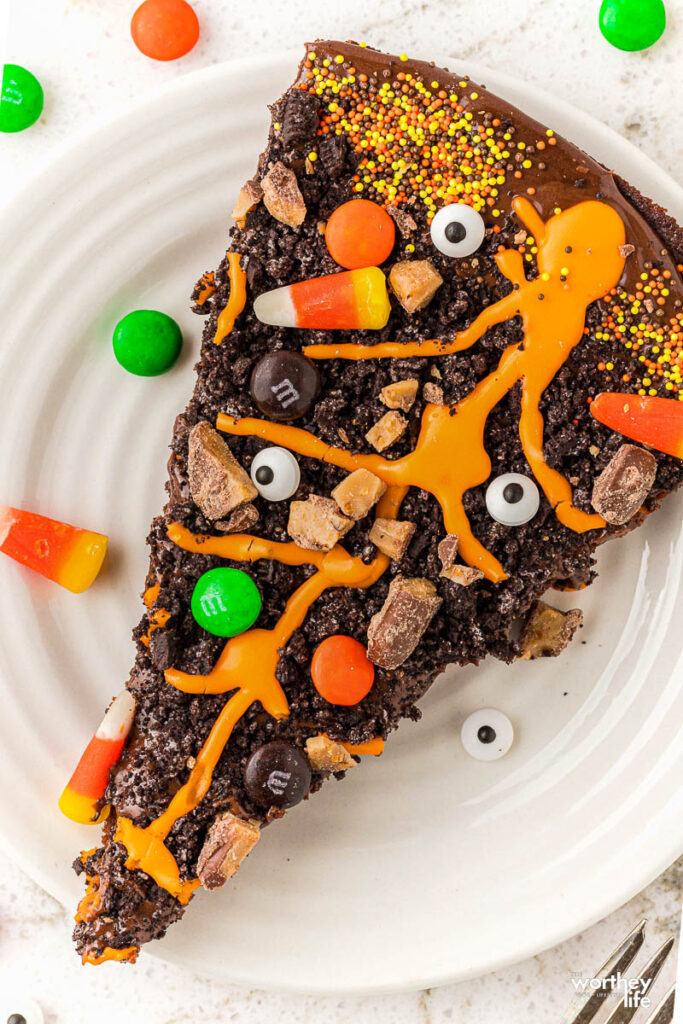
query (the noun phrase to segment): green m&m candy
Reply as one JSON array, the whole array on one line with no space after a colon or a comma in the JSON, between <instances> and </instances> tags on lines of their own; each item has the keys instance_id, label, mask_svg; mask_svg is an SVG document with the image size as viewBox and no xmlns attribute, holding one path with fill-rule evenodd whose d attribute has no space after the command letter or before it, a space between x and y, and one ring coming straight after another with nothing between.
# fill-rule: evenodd
<instances>
[{"instance_id":1,"label":"green m&m candy","mask_svg":"<svg viewBox=\"0 0 683 1024\"><path fill-rule=\"evenodd\" d=\"M250 628L259 616L262 604L260 593L252 578L243 570L225 567L213 569L203 574L196 583L191 600L191 608L194 619L204 629L211 634L222 637L233 637Z\"/></svg>"},{"instance_id":2,"label":"green m&m candy","mask_svg":"<svg viewBox=\"0 0 683 1024\"><path fill-rule=\"evenodd\" d=\"M7 133L15 133L23 130L34 124L42 113L44 102L43 90L37 78L27 69L15 64L5 64L3 68L2 83L0 90L0 131Z\"/></svg>"},{"instance_id":3,"label":"green m&m candy","mask_svg":"<svg viewBox=\"0 0 683 1024\"><path fill-rule=\"evenodd\" d=\"M182 333L176 321L162 312L151 310L136 310L125 316L116 326L113 336L113 345L115 357L121 366L131 373L141 376L154 376L164 373L172 367L178 359L182 346Z\"/></svg>"},{"instance_id":4,"label":"green m&m candy","mask_svg":"<svg viewBox=\"0 0 683 1024\"><path fill-rule=\"evenodd\" d=\"M599 28L606 40L614 46L625 51L636 51L645 49L653 45L662 35L666 26L666 12L663 0L603 0L599 14Z\"/></svg>"}]
</instances>

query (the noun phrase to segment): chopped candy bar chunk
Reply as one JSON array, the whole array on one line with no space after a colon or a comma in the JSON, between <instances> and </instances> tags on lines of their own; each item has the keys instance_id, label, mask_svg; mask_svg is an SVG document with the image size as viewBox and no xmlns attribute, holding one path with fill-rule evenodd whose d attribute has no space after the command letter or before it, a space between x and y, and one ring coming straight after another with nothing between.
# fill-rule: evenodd
<instances>
[{"instance_id":1,"label":"chopped candy bar chunk","mask_svg":"<svg viewBox=\"0 0 683 1024\"><path fill-rule=\"evenodd\" d=\"M484 578L484 574L479 568L458 564L454 564L447 569L443 569L440 575L461 586L466 587L479 580Z\"/></svg>"},{"instance_id":2,"label":"chopped candy bar chunk","mask_svg":"<svg viewBox=\"0 0 683 1024\"><path fill-rule=\"evenodd\" d=\"M396 669L413 653L442 602L433 583L427 579L397 577L390 585L388 594L382 609L372 617L368 630L368 657L374 664L386 669Z\"/></svg>"},{"instance_id":3,"label":"chopped candy bar chunk","mask_svg":"<svg viewBox=\"0 0 683 1024\"><path fill-rule=\"evenodd\" d=\"M527 622L521 637L522 659L533 659L544 656L557 656L565 649L583 620L583 613L578 609L573 609L565 613L538 600Z\"/></svg>"},{"instance_id":4,"label":"chopped candy bar chunk","mask_svg":"<svg viewBox=\"0 0 683 1024\"><path fill-rule=\"evenodd\" d=\"M369 533L369 539L385 555L395 561L400 561L404 554L416 530L416 524L408 521L392 520L377 516Z\"/></svg>"},{"instance_id":5,"label":"chopped candy bar chunk","mask_svg":"<svg viewBox=\"0 0 683 1024\"><path fill-rule=\"evenodd\" d=\"M400 261L392 267L389 274L389 280L392 290L405 310L410 314L422 309L429 305L439 287L443 284L443 279L434 266L427 260Z\"/></svg>"},{"instance_id":6,"label":"chopped candy bar chunk","mask_svg":"<svg viewBox=\"0 0 683 1024\"><path fill-rule=\"evenodd\" d=\"M243 228L247 214L253 211L261 201L263 197L263 190L259 182L254 179L247 181L241 188L231 214L232 218Z\"/></svg>"},{"instance_id":7,"label":"chopped candy bar chunk","mask_svg":"<svg viewBox=\"0 0 683 1024\"><path fill-rule=\"evenodd\" d=\"M652 453L640 447L624 443L618 450L595 481L592 494L592 506L610 525L621 525L626 523L636 514L653 485L657 469L657 462Z\"/></svg>"},{"instance_id":8,"label":"chopped candy bar chunk","mask_svg":"<svg viewBox=\"0 0 683 1024\"><path fill-rule=\"evenodd\" d=\"M248 503L239 507L232 512L227 520L222 520L214 522L214 528L220 532L227 533L247 532L255 525L259 518L259 512L252 503Z\"/></svg>"},{"instance_id":9,"label":"chopped candy bar chunk","mask_svg":"<svg viewBox=\"0 0 683 1024\"><path fill-rule=\"evenodd\" d=\"M323 734L308 739L305 746L307 755L312 769L317 772L330 772L345 771L356 764L349 751L340 743Z\"/></svg>"},{"instance_id":10,"label":"chopped candy bar chunk","mask_svg":"<svg viewBox=\"0 0 683 1024\"><path fill-rule=\"evenodd\" d=\"M408 424L406 419L397 411L393 410L384 414L365 435L366 440L374 447L376 451L381 452L392 446L404 433Z\"/></svg>"},{"instance_id":11,"label":"chopped candy bar chunk","mask_svg":"<svg viewBox=\"0 0 683 1024\"><path fill-rule=\"evenodd\" d=\"M108 541L106 536L50 519L41 515L10 507L0 507L0 551L22 564L74 593L82 593L93 583L101 568L105 555Z\"/></svg>"},{"instance_id":12,"label":"chopped candy bar chunk","mask_svg":"<svg viewBox=\"0 0 683 1024\"><path fill-rule=\"evenodd\" d=\"M295 175L293 171L280 162L276 162L261 181L264 204L271 215L277 220L293 228L299 227L304 221L306 214L306 206Z\"/></svg>"},{"instance_id":13,"label":"chopped candy bar chunk","mask_svg":"<svg viewBox=\"0 0 683 1024\"><path fill-rule=\"evenodd\" d=\"M413 217L402 207L396 206L387 206L387 212L394 221L398 230L402 237L406 238L413 232L417 230L417 224Z\"/></svg>"},{"instance_id":14,"label":"chopped candy bar chunk","mask_svg":"<svg viewBox=\"0 0 683 1024\"><path fill-rule=\"evenodd\" d=\"M330 551L354 525L354 521L341 514L335 502L331 499L311 494L306 501L291 501L287 531L294 541L301 547L311 550Z\"/></svg>"},{"instance_id":15,"label":"chopped candy bar chunk","mask_svg":"<svg viewBox=\"0 0 683 1024\"><path fill-rule=\"evenodd\" d=\"M399 409L407 413L414 403L417 393L419 385L419 381L414 378L408 378L388 384L380 391L380 400L390 409Z\"/></svg>"},{"instance_id":16,"label":"chopped candy bar chunk","mask_svg":"<svg viewBox=\"0 0 683 1024\"><path fill-rule=\"evenodd\" d=\"M458 551L459 539L457 535L453 534L447 534L445 538L438 544L437 552L442 564L443 570L449 570L454 564Z\"/></svg>"},{"instance_id":17,"label":"chopped candy bar chunk","mask_svg":"<svg viewBox=\"0 0 683 1024\"><path fill-rule=\"evenodd\" d=\"M343 513L354 520L362 519L385 493L387 488L385 483L367 469L361 468L352 472L333 489L332 496Z\"/></svg>"},{"instance_id":18,"label":"chopped candy bar chunk","mask_svg":"<svg viewBox=\"0 0 683 1024\"><path fill-rule=\"evenodd\" d=\"M440 405L444 404L444 393L442 387L432 382L427 382L423 388L423 396L426 402L433 404Z\"/></svg>"},{"instance_id":19,"label":"chopped candy bar chunk","mask_svg":"<svg viewBox=\"0 0 683 1024\"><path fill-rule=\"evenodd\" d=\"M198 876L204 888L211 890L219 888L236 873L240 865L260 839L260 828L255 824L238 817L233 812L225 812L215 820L208 833L198 860Z\"/></svg>"},{"instance_id":20,"label":"chopped candy bar chunk","mask_svg":"<svg viewBox=\"0 0 683 1024\"><path fill-rule=\"evenodd\" d=\"M206 517L212 520L221 519L236 509L258 496L258 491L245 471L234 458L226 442L206 421L201 421L191 430L189 438L189 481L192 498Z\"/></svg>"}]
</instances>

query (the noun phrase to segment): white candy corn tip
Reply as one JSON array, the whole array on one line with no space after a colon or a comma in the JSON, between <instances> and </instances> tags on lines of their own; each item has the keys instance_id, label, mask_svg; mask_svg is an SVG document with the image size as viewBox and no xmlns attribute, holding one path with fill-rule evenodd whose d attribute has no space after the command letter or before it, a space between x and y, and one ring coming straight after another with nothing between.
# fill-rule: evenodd
<instances>
[{"instance_id":1,"label":"white candy corn tip","mask_svg":"<svg viewBox=\"0 0 683 1024\"><path fill-rule=\"evenodd\" d=\"M261 294L254 301L253 308L256 316L261 322L269 325L285 327L295 327L297 323L296 311L289 286L284 286Z\"/></svg>"},{"instance_id":2,"label":"white candy corn tip","mask_svg":"<svg viewBox=\"0 0 683 1024\"><path fill-rule=\"evenodd\" d=\"M130 731L134 718L136 705L133 697L128 690L123 690L113 701L106 713L95 735L98 739L109 740L118 740L125 739Z\"/></svg>"},{"instance_id":3,"label":"white candy corn tip","mask_svg":"<svg viewBox=\"0 0 683 1024\"><path fill-rule=\"evenodd\" d=\"M0 506L0 548L4 544L12 527L15 522L15 517L11 508L3 506Z\"/></svg>"}]
</instances>

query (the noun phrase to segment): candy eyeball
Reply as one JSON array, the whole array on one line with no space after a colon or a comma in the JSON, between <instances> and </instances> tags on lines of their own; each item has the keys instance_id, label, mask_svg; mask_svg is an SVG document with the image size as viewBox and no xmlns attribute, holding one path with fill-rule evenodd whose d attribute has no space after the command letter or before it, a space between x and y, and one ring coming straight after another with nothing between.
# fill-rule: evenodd
<instances>
[{"instance_id":1,"label":"candy eyeball","mask_svg":"<svg viewBox=\"0 0 683 1024\"><path fill-rule=\"evenodd\" d=\"M514 739L514 731L510 719L501 711L491 708L484 708L476 711L468 716L462 725L461 734L461 741L467 753L474 758L480 761L492 761L501 758L509 751Z\"/></svg>"},{"instance_id":2,"label":"candy eyeball","mask_svg":"<svg viewBox=\"0 0 683 1024\"><path fill-rule=\"evenodd\" d=\"M286 500L292 496L299 487L300 477L300 470L298 462L294 455L287 449L280 447L269 447L260 451L252 461L250 472L252 480L262 497L274 502Z\"/></svg>"},{"instance_id":3,"label":"candy eyeball","mask_svg":"<svg viewBox=\"0 0 683 1024\"><path fill-rule=\"evenodd\" d=\"M532 520L540 507L540 496L536 483L529 477L515 473L507 473L497 477L488 485L486 492L486 504L488 512L495 521L506 526L520 526Z\"/></svg>"},{"instance_id":4,"label":"candy eyeball","mask_svg":"<svg viewBox=\"0 0 683 1024\"><path fill-rule=\"evenodd\" d=\"M485 237L485 225L482 216L466 203L453 203L439 209L432 220L430 229L432 241L438 250L448 257L463 258L471 255L479 249Z\"/></svg>"},{"instance_id":5,"label":"candy eyeball","mask_svg":"<svg viewBox=\"0 0 683 1024\"><path fill-rule=\"evenodd\" d=\"M15 994L3 993L0 999L0 1024L44 1024L44 1015L39 1005L34 1001Z\"/></svg>"}]
</instances>

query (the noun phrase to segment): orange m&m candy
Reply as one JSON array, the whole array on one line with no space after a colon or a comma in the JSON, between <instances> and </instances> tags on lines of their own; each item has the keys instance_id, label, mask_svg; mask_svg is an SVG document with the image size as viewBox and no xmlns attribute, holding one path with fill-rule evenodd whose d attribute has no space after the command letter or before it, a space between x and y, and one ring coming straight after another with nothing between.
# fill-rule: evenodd
<instances>
[{"instance_id":1,"label":"orange m&m candy","mask_svg":"<svg viewBox=\"0 0 683 1024\"><path fill-rule=\"evenodd\" d=\"M186 0L146 0L136 9L131 22L131 33L134 43L143 54L156 60L163 61L175 60L187 54L195 45L199 37L199 23L195 12Z\"/></svg>"},{"instance_id":2,"label":"orange m&m candy","mask_svg":"<svg viewBox=\"0 0 683 1024\"><path fill-rule=\"evenodd\" d=\"M311 674L314 685L319 694L329 703L338 705L351 706L357 704L369 693L374 681L374 667L367 657L366 649L363 644L351 637L343 635L334 635L327 638L319 645L314 653L311 664Z\"/></svg>"},{"instance_id":3,"label":"orange m&m candy","mask_svg":"<svg viewBox=\"0 0 683 1024\"><path fill-rule=\"evenodd\" d=\"M390 256L395 238L395 227L393 221L384 208L369 200L363 199L353 199L339 206L328 219L325 231L325 239L328 250L333 259L340 265L351 270L380 265Z\"/></svg>"}]
</instances>

